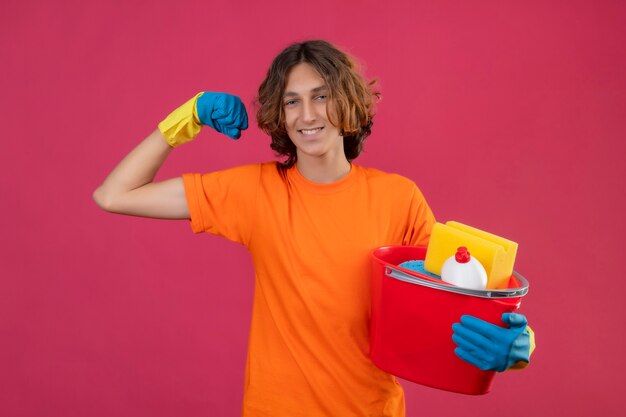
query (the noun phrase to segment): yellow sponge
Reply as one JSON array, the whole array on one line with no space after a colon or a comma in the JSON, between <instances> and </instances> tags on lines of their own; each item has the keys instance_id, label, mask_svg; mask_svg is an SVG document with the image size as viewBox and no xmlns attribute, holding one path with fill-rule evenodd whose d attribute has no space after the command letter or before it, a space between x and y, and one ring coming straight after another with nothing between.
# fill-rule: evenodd
<instances>
[{"instance_id":1,"label":"yellow sponge","mask_svg":"<svg viewBox=\"0 0 626 417\"><path fill-rule=\"evenodd\" d=\"M458 247L463 246L467 247L470 254L478 260L485 268L488 278L487 288L492 289L507 288L509 279L512 274L518 246L517 243L481 230L453 221L448 221L445 225L437 222L433 227L424 264L424 268L429 272L440 275L442 266L446 259L454 255Z\"/></svg>"}]
</instances>

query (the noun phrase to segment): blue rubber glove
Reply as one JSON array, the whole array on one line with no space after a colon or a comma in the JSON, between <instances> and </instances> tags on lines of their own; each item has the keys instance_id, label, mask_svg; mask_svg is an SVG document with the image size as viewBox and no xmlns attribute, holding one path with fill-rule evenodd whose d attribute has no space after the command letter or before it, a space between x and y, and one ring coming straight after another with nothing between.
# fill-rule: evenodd
<instances>
[{"instance_id":1,"label":"blue rubber glove","mask_svg":"<svg viewBox=\"0 0 626 417\"><path fill-rule=\"evenodd\" d=\"M217 131L226 135L233 139L239 139L241 135L241 130L248 129L248 119L245 107L239 97L224 93L206 92L199 96L196 102L196 111L198 119L203 125L208 125Z\"/></svg>"},{"instance_id":2,"label":"blue rubber glove","mask_svg":"<svg viewBox=\"0 0 626 417\"><path fill-rule=\"evenodd\" d=\"M527 326L527 320L524 315L512 313L503 313L502 322L510 327L500 327L472 316L466 315L461 317L461 323L455 323L452 327L454 332L452 339L458 347L454 350L456 355L467 362L476 366L482 370L490 370L502 372L521 361L529 362L530 350L530 336Z\"/></svg>"}]
</instances>

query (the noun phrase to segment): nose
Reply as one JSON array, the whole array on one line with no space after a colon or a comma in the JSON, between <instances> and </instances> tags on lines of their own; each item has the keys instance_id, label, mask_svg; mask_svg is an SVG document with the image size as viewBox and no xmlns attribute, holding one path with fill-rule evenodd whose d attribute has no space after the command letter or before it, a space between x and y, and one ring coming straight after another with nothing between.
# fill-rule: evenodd
<instances>
[{"instance_id":1,"label":"nose","mask_svg":"<svg viewBox=\"0 0 626 417\"><path fill-rule=\"evenodd\" d=\"M316 120L314 104L310 102L305 100L303 103L301 116L303 121L306 122L312 122Z\"/></svg>"}]
</instances>

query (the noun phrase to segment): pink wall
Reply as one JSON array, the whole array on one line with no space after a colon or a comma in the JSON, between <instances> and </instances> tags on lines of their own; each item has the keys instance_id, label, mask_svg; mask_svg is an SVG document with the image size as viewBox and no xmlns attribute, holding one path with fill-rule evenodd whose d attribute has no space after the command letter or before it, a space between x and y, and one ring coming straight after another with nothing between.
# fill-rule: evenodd
<instances>
[{"instance_id":1,"label":"pink wall","mask_svg":"<svg viewBox=\"0 0 626 417\"><path fill-rule=\"evenodd\" d=\"M458 220L516 240L521 244L516 268L531 281L531 291L522 306L537 333L538 347L529 370L497 376L492 393L482 397L460 396L406 383L408 416L616 416L625 407L622 309L624 212L626 83L625 2L547 1L424 1L210 2L60 2L8 0L0 6L1 106L2 123L0 293L0 416L133 416L226 416L239 415L252 292L252 269L245 249L210 235L192 235L188 224L109 215L97 209L90 195L117 161L151 131L168 112L200 90L229 91L250 103L272 57L290 42L313 37L327 38L363 60L367 75L379 78L384 97L366 151L357 162L408 176L418 182L439 220ZM174 152L157 178L165 178L192 171L202 172L272 158L267 138L253 126L237 144L207 130L197 141Z\"/></svg>"}]
</instances>

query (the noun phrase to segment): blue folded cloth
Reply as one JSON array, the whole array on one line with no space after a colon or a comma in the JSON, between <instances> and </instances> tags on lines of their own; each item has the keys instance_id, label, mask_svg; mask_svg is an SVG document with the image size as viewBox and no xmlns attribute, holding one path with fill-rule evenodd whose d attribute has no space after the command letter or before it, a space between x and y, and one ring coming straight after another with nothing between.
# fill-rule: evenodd
<instances>
[{"instance_id":1,"label":"blue folded cloth","mask_svg":"<svg viewBox=\"0 0 626 417\"><path fill-rule=\"evenodd\" d=\"M398 265L400 267L411 270L430 277L437 279L441 279L441 277L437 275L425 270L424 265L424 260L409 260L411 261L406 261Z\"/></svg>"}]
</instances>

